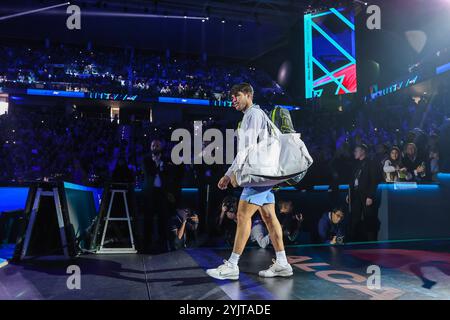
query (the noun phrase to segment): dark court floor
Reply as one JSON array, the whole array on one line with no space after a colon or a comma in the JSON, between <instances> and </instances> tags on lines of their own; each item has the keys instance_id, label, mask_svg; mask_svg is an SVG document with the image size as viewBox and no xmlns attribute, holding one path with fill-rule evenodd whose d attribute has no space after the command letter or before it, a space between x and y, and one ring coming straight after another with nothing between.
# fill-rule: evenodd
<instances>
[{"instance_id":1,"label":"dark court floor","mask_svg":"<svg viewBox=\"0 0 450 320\"><path fill-rule=\"evenodd\" d=\"M252 299L263 300L286 299L311 299L315 300L342 299L450 299L450 240L435 240L431 241L418 241L347 245L338 247L322 246L302 246L290 247L286 250L294 270L294 276L286 279L262 279L257 276L258 271L269 266L273 255L272 249L247 249L240 261L240 281L219 281L206 276L205 269L219 265L230 253L229 249L192 249L151 256L145 255L83 255L69 262L53 261L34 261L18 264L10 263L0 268L0 299L135 299L139 300L156 299L223 300ZM66 272L69 265L77 265L81 271L80 289L68 289L67 283L71 274Z\"/></svg>"}]
</instances>

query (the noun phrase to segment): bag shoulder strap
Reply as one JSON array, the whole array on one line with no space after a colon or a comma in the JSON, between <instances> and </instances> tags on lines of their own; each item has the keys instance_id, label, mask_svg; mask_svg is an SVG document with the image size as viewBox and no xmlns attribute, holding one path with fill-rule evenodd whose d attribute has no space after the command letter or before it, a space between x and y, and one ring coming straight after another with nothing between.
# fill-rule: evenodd
<instances>
[{"instance_id":1,"label":"bag shoulder strap","mask_svg":"<svg viewBox=\"0 0 450 320\"><path fill-rule=\"evenodd\" d=\"M282 133L281 132L274 123L269 117L262 109L258 108L263 114L266 120L267 120L269 131L269 136L278 136Z\"/></svg>"}]
</instances>

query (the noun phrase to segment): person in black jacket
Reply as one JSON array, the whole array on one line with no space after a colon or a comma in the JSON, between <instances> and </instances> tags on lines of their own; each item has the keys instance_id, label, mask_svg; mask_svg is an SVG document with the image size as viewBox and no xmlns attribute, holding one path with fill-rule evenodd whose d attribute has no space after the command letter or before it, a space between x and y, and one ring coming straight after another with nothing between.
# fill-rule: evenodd
<instances>
[{"instance_id":1,"label":"person in black jacket","mask_svg":"<svg viewBox=\"0 0 450 320\"><path fill-rule=\"evenodd\" d=\"M168 226L170 217L173 215L181 197L181 186L180 184L183 168L179 166L175 166L170 160L164 157L162 142L156 139L151 142L151 153L145 156L143 160L143 167L145 180L144 185L144 192L146 196L147 207L144 217L144 251L148 252L150 250L153 240L157 240L156 241L160 250L164 251L168 251ZM153 222L156 222L157 226L158 238L152 236L153 226Z\"/></svg>"},{"instance_id":2,"label":"person in black jacket","mask_svg":"<svg viewBox=\"0 0 450 320\"><path fill-rule=\"evenodd\" d=\"M355 147L354 156L357 161L349 186L349 194L346 200L350 207L349 232L350 241L376 241L379 228L379 223L375 206L375 202L378 180L378 172L376 167L368 157L368 147L364 144Z\"/></svg>"}]
</instances>

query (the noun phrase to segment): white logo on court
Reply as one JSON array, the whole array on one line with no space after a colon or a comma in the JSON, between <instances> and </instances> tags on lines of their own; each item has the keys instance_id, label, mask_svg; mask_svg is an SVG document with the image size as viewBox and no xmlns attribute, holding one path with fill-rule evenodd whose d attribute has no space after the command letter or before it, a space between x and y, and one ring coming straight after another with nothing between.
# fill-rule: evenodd
<instances>
[{"instance_id":1,"label":"white logo on court","mask_svg":"<svg viewBox=\"0 0 450 320\"><path fill-rule=\"evenodd\" d=\"M80 290L81 288L81 271L79 266L75 265L69 265L65 273L70 274L66 282L67 288L70 290Z\"/></svg>"},{"instance_id":2,"label":"white logo on court","mask_svg":"<svg viewBox=\"0 0 450 320\"><path fill-rule=\"evenodd\" d=\"M377 265L370 265L367 269L367 274L371 274L370 275L367 280L367 288L371 290L380 290L381 288L381 270L379 266Z\"/></svg>"}]
</instances>

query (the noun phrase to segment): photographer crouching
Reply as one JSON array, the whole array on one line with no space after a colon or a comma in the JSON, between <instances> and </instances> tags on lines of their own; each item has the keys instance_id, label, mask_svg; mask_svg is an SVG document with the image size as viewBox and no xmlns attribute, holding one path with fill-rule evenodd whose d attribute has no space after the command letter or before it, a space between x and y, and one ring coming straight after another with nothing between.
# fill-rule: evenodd
<instances>
[{"instance_id":1,"label":"photographer crouching","mask_svg":"<svg viewBox=\"0 0 450 320\"><path fill-rule=\"evenodd\" d=\"M345 239L344 210L337 208L331 211L324 214L320 220L318 226L318 230L319 236L322 242L328 244L334 245L339 244L343 244Z\"/></svg>"},{"instance_id":2,"label":"photographer crouching","mask_svg":"<svg viewBox=\"0 0 450 320\"><path fill-rule=\"evenodd\" d=\"M195 247L197 244L197 231L199 223L199 219L198 215L194 213L188 208L177 209L176 216L172 217L169 229L170 239L170 250L177 250L189 247Z\"/></svg>"}]
</instances>

